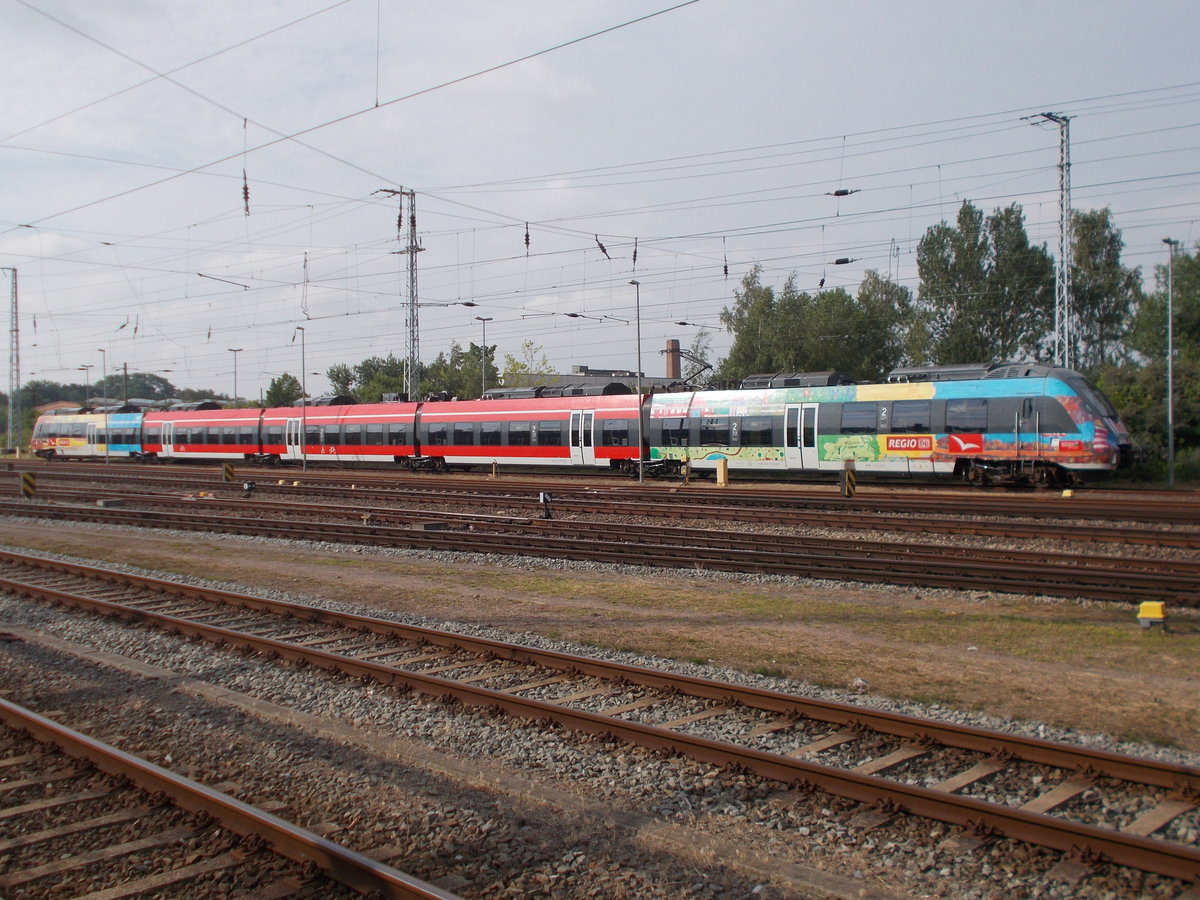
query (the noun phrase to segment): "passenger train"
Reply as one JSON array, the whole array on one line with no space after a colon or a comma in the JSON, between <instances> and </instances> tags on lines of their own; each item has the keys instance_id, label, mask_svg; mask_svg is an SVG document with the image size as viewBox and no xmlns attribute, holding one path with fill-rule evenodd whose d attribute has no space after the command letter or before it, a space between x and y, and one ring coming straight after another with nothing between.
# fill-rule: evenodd
<instances>
[{"instance_id":1,"label":"passenger train","mask_svg":"<svg viewBox=\"0 0 1200 900\"><path fill-rule=\"evenodd\" d=\"M404 468L503 466L606 469L637 473L669 474L713 470L724 460L729 469L785 474L841 471L849 462L860 472L958 476L969 481L1063 485L1128 464L1131 456L1129 433L1118 412L1096 387L1075 371L1039 364L1005 364L895 369L883 383L855 383L836 372L752 376L737 390L651 393L640 397L619 384L592 393L581 388L492 391L483 400L314 404L268 409L224 409L212 402L194 409L90 411L41 416L33 434L32 451L47 459L126 457L142 460L367 463L389 462Z\"/></svg>"}]
</instances>

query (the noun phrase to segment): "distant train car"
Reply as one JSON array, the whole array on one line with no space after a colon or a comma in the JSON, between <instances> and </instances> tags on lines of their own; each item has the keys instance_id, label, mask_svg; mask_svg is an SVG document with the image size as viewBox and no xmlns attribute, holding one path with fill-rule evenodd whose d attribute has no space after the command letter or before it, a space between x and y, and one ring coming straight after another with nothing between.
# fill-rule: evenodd
<instances>
[{"instance_id":1,"label":"distant train car","mask_svg":"<svg viewBox=\"0 0 1200 900\"><path fill-rule=\"evenodd\" d=\"M81 411L76 413L61 413L38 417L31 440L31 449L34 454L47 459L56 458L136 457L141 452L141 412L126 412Z\"/></svg>"},{"instance_id":2,"label":"distant train car","mask_svg":"<svg viewBox=\"0 0 1200 900\"><path fill-rule=\"evenodd\" d=\"M202 460L239 461L257 459L261 452L259 423L264 411L260 409L224 409L213 402L205 409L146 412L143 417L141 445L144 458L178 461Z\"/></svg>"},{"instance_id":3,"label":"distant train car","mask_svg":"<svg viewBox=\"0 0 1200 900\"><path fill-rule=\"evenodd\" d=\"M324 462L397 462L403 465L419 455L415 440L417 403L390 403L275 408L262 411L262 459L272 462L308 460Z\"/></svg>"},{"instance_id":4,"label":"distant train car","mask_svg":"<svg viewBox=\"0 0 1200 900\"><path fill-rule=\"evenodd\" d=\"M722 459L733 469L799 472L837 471L851 460L858 471L912 474L953 474L977 483L1028 481L1064 485L1085 474L1116 469L1130 451L1128 430L1108 400L1082 376L1070 370L1034 364L896 369L885 384L855 384L833 373L754 377L748 390L656 395L650 403L648 426L651 464L713 470Z\"/></svg>"}]
</instances>

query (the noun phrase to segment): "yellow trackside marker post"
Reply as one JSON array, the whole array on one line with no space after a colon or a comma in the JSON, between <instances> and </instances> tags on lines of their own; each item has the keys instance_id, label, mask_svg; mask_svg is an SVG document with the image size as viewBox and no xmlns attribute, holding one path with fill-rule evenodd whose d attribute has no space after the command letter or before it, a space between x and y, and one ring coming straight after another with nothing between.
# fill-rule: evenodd
<instances>
[{"instance_id":1,"label":"yellow trackside marker post","mask_svg":"<svg viewBox=\"0 0 1200 900\"><path fill-rule=\"evenodd\" d=\"M729 485L729 464L726 458L717 459L717 466L716 470L717 476L717 485L723 487Z\"/></svg>"},{"instance_id":2,"label":"yellow trackside marker post","mask_svg":"<svg viewBox=\"0 0 1200 900\"><path fill-rule=\"evenodd\" d=\"M232 482L234 479L234 466L230 463L226 463L222 465L223 480L226 482Z\"/></svg>"},{"instance_id":3,"label":"yellow trackside marker post","mask_svg":"<svg viewBox=\"0 0 1200 900\"><path fill-rule=\"evenodd\" d=\"M36 474L32 472L21 472L21 493L25 498L30 499L36 494L36 483L37 481Z\"/></svg>"},{"instance_id":4,"label":"yellow trackside marker post","mask_svg":"<svg viewBox=\"0 0 1200 900\"><path fill-rule=\"evenodd\" d=\"M853 460L845 460L843 470L840 474L840 492L843 497L850 498L854 496L856 491L856 479L855 464Z\"/></svg>"}]
</instances>

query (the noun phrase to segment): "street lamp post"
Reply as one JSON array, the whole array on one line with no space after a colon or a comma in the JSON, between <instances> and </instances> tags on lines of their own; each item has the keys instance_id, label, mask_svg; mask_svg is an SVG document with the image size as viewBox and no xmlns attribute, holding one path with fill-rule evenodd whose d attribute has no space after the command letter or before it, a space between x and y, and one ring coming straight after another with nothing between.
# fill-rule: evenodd
<instances>
[{"instance_id":1,"label":"street lamp post","mask_svg":"<svg viewBox=\"0 0 1200 900\"><path fill-rule=\"evenodd\" d=\"M109 430L107 387L106 383L107 379L106 352L105 348L99 348L98 352L102 354L102 371L101 392L103 396L104 410L105 463L109 464L109 445L110 441Z\"/></svg>"},{"instance_id":2,"label":"street lamp post","mask_svg":"<svg viewBox=\"0 0 1200 900\"><path fill-rule=\"evenodd\" d=\"M307 464L306 442L307 438L306 420L307 402L306 378L305 341L305 328L301 326L296 326L292 339L294 343L296 330L300 333L301 341L301 376L302 395L301 400L302 406L300 446L302 459L302 471L306 472Z\"/></svg>"},{"instance_id":3,"label":"street lamp post","mask_svg":"<svg viewBox=\"0 0 1200 900\"><path fill-rule=\"evenodd\" d=\"M233 381L234 391L233 404L236 409L238 402L237 373L237 354L242 352L243 348L228 348L233 355Z\"/></svg>"},{"instance_id":4,"label":"street lamp post","mask_svg":"<svg viewBox=\"0 0 1200 900\"><path fill-rule=\"evenodd\" d=\"M487 390L486 383L487 346L486 343L486 324L495 317L490 317L476 316L475 319L481 322L482 326L481 370L481 399Z\"/></svg>"},{"instance_id":5,"label":"street lamp post","mask_svg":"<svg viewBox=\"0 0 1200 900\"><path fill-rule=\"evenodd\" d=\"M1166 373L1167 381L1167 466L1168 488L1174 488L1175 472L1175 452L1173 381L1173 256L1180 241L1165 237L1163 241L1168 247L1167 331Z\"/></svg>"},{"instance_id":6,"label":"street lamp post","mask_svg":"<svg viewBox=\"0 0 1200 900\"><path fill-rule=\"evenodd\" d=\"M78 367L78 370L85 372L85 389L82 407L86 408L88 405L88 397L87 395L90 390L90 369L94 367L94 364L85 364Z\"/></svg>"},{"instance_id":7,"label":"street lamp post","mask_svg":"<svg viewBox=\"0 0 1200 900\"><path fill-rule=\"evenodd\" d=\"M635 279L629 282L635 289L636 336L637 366L638 422L638 476L639 484L644 483L644 437L642 385L642 365L640 319L640 282Z\"/></svg>"}]
</instances>

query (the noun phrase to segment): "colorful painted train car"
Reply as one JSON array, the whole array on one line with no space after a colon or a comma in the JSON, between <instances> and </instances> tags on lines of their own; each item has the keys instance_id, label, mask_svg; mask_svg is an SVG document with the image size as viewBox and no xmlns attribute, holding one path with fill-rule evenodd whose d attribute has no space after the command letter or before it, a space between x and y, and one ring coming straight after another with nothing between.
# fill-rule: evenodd
<instances>
[{"instance_id":1,"label":"colorful painted train car","mask_svg":"<svg viewBox=\"0 0 1200 900\"><path fill-rule=\"evenodd\" d=\"M1110 471L1129 461L1130 438L1121 417L1099 390L1074 371L1035 364L897 369L884 384L854 384L834 373L758 376L761 387L734 391L660 395L652 398L648 427L651 460L703 469L715 468L722 459L734 470L837 471L851 462L857 471L911 474L953 474L974 482L1017 481L1064 484L1089 473Z\"/></svg>"}]
</instances>

